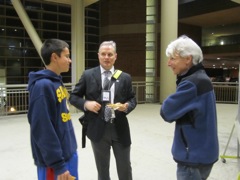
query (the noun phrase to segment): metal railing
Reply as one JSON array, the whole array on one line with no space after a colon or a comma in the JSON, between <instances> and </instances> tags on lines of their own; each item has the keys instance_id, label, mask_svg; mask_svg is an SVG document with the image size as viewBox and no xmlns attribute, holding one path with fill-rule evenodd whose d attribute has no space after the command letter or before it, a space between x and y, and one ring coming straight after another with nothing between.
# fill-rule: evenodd
<instances>
[{"instance_id":1,"label":"metal railing","mask_svg":"<svg viewBox=\"0 0 240 180\"><path fill-rule=\"evenodd\" d=\"M239 85L237 82L213 82L213 85L215 93L216 98L216 102L221 103L231 103L236 104L238 103Z\"/></svg>"},{"instance_id":2,"label":"metal railing","mask_svg":"<svg viewBox=\"0 0 240 180\"><path fill-rule=\"evenodd\" d=\"M136 94L136 98L138 103L154 103L159 102L159 95L160 87L160 83L159 81L151 82L139 81L135 81L131 84L133 84L133 90L134 90Z\"/></svg>"},{"instance_id":3,"label":"metal railing","mask_svg":"<svg viewBox=\"0 0 240 180\"><path fill-rule=\"evenodd\" d=\"M3 116L17 114L23 114L27 113L28 109L28 97L27 84L23 85L0 85L0 116ZM133 84L133 88L136 93L136 98L138 103L159 103L160 81L153 82L135 81ZM215 93L216 97L216 101L220 103L238 103L238 83L227 83L213 83ZM65 85L69 93L71 92L75 84L69 83Z\"/></svg>"}]
</instances>

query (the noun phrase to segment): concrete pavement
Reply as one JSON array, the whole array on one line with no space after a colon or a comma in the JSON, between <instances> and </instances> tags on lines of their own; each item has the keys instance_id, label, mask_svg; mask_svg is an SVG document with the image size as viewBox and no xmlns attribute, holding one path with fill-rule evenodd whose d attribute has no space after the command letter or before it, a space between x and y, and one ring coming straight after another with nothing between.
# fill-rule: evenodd
<instances>
[{"instance_id":1,"label":"concrete pavement","mask_svg":"<svg viewBox=\"0 0 240 180\"><path fill-rule=\"evenodd\" d=\"M173 161L171 153L171 146L173 137L174 123L170 124L163 121L159 114L160 104L138 104L137 108L132 113L128 115L131 130L132 142L131 156L134 180L176 180L176 163ZM0 154L1 163L0 164L0 179L7 180L36 180L36 168L33 163L30 146L29 129L29 125L25 114L16 116L0 117L0 135L1 139ZM79 154L79 176L81 180L97 180L97 174L93 155L90 142L87 140L86 148L82 149L81 146L81 126L78 121L78 117L83 113L72 113L72 118L79 146L78 152ZM234 104L217 104L218 116L218 129L220 145L220 154L223 154L226 145L237 114L238 105ZM208 180L236 180L238 175L239 167L239 163L237 158L227 158L224 164L221 159L216 163ZM227 150L226 155L235 156L237 155L237 134L235 129ZM111 176L112 180L117 180L114 156L112 153L111 160Z\"/></svg>"}]
</instances>

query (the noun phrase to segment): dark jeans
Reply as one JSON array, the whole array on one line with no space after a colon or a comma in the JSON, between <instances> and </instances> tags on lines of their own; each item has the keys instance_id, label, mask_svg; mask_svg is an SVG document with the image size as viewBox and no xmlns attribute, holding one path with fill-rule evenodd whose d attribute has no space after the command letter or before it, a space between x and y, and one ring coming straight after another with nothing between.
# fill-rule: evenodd
<instances>
[{"instance_id":1,"label":"dark jeans","mask_svg":"<svg viewBox=\"0 0 240 180\"><path fill-rule=\"evenodd\" d=\"M96 143L91 141L93 152L94 152L95 160L98 172L98 180L110 180L109 170L110 162L110 153L111 147L112 147L116 162L119 180L132 180L132 171L130 159L130 145L129 147L125 147L119 142L114 123L107 123L106 126L105 132L103 137L100 141Z\"/></svg>"},{"instance_id":2,"label":"dark jeans","mask_svg":"<svg viewBox=\"0 0 240 180\"><path fill-rule=\"evenodd\" d=\"M206 180L210 174L211 171L213 166L212 164L210 165L204 165L197 167L187 166L179 164L177 166L177 180Z\"/></svg>"}]
</instances>

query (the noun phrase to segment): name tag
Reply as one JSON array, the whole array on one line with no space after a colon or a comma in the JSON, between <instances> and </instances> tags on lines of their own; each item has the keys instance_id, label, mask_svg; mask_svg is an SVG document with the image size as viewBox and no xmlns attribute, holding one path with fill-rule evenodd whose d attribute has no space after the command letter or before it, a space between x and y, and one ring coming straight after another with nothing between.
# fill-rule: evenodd
<instances>
[{"instance_id":1,"label":"name tag","mask_svg":"<svg viewBox=\"0 0 240 180\"><path fill-rule=\"evenodd\" d=\"M111 100L111 91L109 90L102 90L102 95L101 95L103 103L104 102L109 102L110 104Z\"/></svg>"}]
</instances>

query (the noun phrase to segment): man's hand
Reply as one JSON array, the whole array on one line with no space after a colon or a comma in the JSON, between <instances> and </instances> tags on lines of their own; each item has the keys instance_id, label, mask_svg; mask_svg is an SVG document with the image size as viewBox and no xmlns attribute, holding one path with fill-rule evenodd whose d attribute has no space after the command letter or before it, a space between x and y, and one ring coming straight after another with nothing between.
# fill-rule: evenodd
<instances>
[{"instance_id":1,"label":"man's hand","mask_svg":"<svg viewBox=\"0 0 240 180\"><path fill-rule=\"evenodd\" d=\"M67 171L62 174L58 175L57 180L75 180L76 179L73 175L72 177L69 171Z\"/></svg>"},{"instance_id":2,"label":"man's hand","mask_svg":"<svg viewBox=\"0 0 240 180\"><path fill-rule=\"evenodd\" d=\"M95 113L99 113L98 112L101 108L101 106L98 102L94 101L86 101L84 105L84 108L85 106L86 110L91 111Z\"/></svg>"},{"instance_id":3,"label":"man's hand","mask_svg":"<svg viewBox=\"0 0 240 180\"><path fill-rule=\"evenodd\" d=\"M106 105L114 109L115 110L122 111L126 112L128 108L128 105L130 104L126 103L123 104L119 103L115 103L117 104L112 104Z\"/></svg>"}]
</instances>

